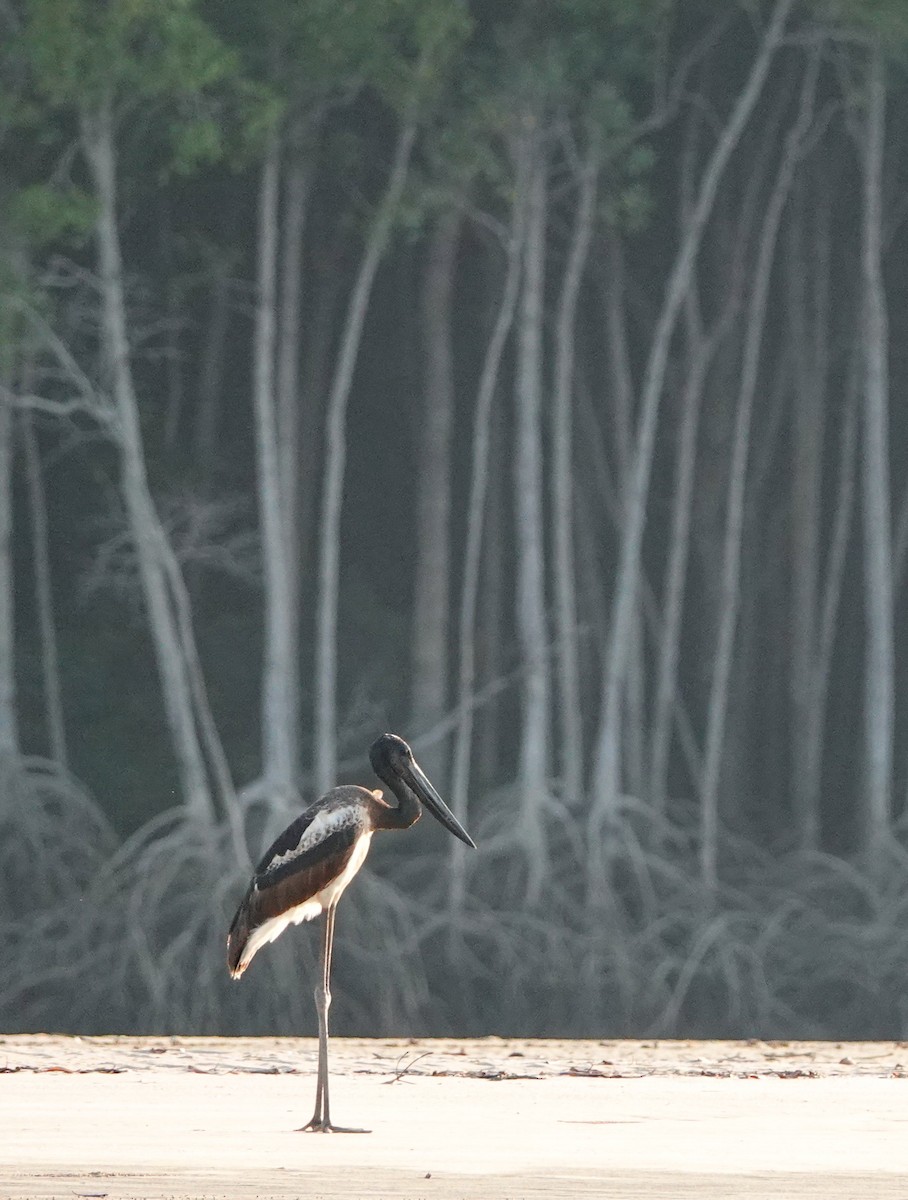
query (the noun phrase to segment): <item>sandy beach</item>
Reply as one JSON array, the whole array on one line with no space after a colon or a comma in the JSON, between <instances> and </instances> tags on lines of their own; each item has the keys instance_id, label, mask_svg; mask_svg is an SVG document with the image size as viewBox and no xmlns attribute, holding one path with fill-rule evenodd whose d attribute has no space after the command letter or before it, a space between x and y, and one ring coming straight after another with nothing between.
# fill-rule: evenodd
<instances>
[{"instance_id":1,"label":"sandy beach","mask_svg":"<svg viewBox=\"0 0 908 1200\"><path fill-rule=\"evenodd\" d=\"M0 1144L0 1197L17 1198L268 1200L273 1197L381 1197L516 1200L526 1197L798 1197L908 1200L908 1045L904 1043L846 1043L364 1040L332 1039L332 1117L337 1123L369 1127L369 1135L305 1135L295 1131L312 1115L316 1042L310 1039L74 1038L39 1035L0 1038L3 1129Z\"/></svg>"}]
</instances>

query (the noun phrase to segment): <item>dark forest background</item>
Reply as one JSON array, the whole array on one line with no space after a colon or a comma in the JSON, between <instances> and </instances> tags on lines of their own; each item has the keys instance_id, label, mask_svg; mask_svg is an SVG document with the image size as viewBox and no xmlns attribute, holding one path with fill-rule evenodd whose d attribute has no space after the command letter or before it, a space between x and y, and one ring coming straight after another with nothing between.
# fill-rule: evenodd
<instances>
[{"instance_id":1,"label":"dark forest background","mask_svg":"<svg viewBox=\"0 0 908 1200\"><path fill-rule=\"evenodd\" d=\"M254 859L300 808L338 780L373 785L365 751L383 729L401 733L478 844L473 855L431 823L381 839L341 907L334 1021L337 1032L908 1037L908 646L906 618L908 387L908 10L902 0L558 0L552 3L427 0L0 0L0 921L4 950L0 1021L6 1030L312 1033L313 930L295 930L261 955L240 988L226 977L224 932Z\"/></svg>"}]
</instances>

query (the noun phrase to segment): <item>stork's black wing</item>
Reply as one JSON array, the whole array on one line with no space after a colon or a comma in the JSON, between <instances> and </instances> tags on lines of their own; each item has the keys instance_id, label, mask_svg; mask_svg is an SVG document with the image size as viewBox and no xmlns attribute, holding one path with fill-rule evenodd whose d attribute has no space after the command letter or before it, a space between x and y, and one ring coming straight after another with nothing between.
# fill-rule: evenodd
<instances>
[{"instance_id":1,"label":"stork's black wing","mask_svg":"<svg viewBox=\"0 0 908 1200\"><path fill-rule=\"evenodd\" d=\"M363 831L363 809L350 794L359 789L337 789L322 801L308 809L285 829L262 856L245 895L235 915L228 934L228 967L235 975L246 943L253 932L267 922L278 918L310 900L343 872Z\"/></svg>"}]
</instances>

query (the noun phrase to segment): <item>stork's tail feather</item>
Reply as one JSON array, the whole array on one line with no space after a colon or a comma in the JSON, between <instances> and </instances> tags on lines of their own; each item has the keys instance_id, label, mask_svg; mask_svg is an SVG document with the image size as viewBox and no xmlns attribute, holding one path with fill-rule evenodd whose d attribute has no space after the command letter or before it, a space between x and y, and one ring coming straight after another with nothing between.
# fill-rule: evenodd
<instances>
[{"instance_id":1,"label":"stork's tail feather","mask_svg":"<svg viewBox=\"0 0 908 1200\"><path fill-rule=\"evenodd\" d=\"M244 899L233 920L227 938L227 964L229 972L235 980L239 980L249 963L251 956L243 957L251 931L248 918L246 900Z\"/></svg>"}]
</instances>

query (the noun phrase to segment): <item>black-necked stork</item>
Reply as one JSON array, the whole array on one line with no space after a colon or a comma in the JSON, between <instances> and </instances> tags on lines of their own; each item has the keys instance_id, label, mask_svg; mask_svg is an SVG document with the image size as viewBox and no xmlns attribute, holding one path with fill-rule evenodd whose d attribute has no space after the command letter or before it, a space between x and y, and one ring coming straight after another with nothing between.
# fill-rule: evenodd
<instances>
[{"instance_id":1,"label":"black-necked stork","mask_svg":"<svg viewBox=\"0 0 908 1200\"><path fill-rule=\"evenodd\" d=\"M335 910L340 897L365 860L374 831L410 828L421 816L420 803L455 836L474 849L474 843L417 764L407 743L395 734L383 734L370 747L370 759L374 772L390 789L398 801L395 807L386 802L381 792L354 786L340 786L329 791L299 816L273 843L258 865L227 934L227 964L232 977L238 981L260 947L276 939L288 925L308 921L324 912L321 977L315 992L319 1031L319 1055L315 1112L304 1130L322 1132L367 1132L332 1126L329 1114L327 1053L331 963Z\"/></svg>"}]
</instances>

